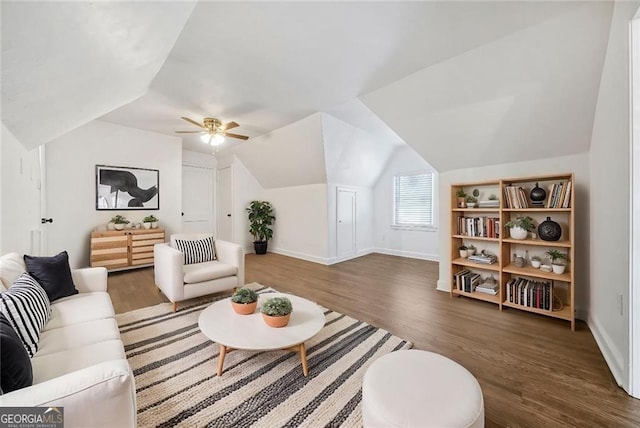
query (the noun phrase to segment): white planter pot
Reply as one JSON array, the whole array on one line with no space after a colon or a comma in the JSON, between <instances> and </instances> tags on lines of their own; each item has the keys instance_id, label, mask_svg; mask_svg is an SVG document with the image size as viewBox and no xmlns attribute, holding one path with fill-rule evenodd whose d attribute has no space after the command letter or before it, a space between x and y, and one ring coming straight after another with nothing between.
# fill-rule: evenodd
<instances>
[{"instance_id":1,"label":"white planter pot","mask_svg":"<svg viewBox=\"0 0 640 428\"><path fill-rule=\"evenodd\" d=\"M472 202L467 202L466 204L468 208L474 208L476 207L476 203Z\"/></svg>"},{"instance_id":2,"label":"white planter pot","mask_svg":"<svg viewBox=\"0 0 640 428\"><path fill-rule=\"evenodd\" d=\"M552 264L552 269L555 274L563 274L566 268L566 266L564 265L560 265Z\"/></svg>"},{"instance_id":3,"label":"white planter pot","mask_svg":"<svg viewBox=\"0 0 640 428\"><path fill-rule=\"evenodd\" d=\"M152 227L152 223L150 222L144 222L143 225L144 229L150 229Z\"/></svg>"},{"instance_id":4,"label":"white planter pot","mask_svg":"<svg viewBox=\"0 0 640 428\"><path fill-rule=\"evenodd\" d=\"M120 231L124 229L125 225L123 224L114 224L114 229Z\"/></svg>"},{"instance_id":5,"label":"white planter pot","mask_svg":"<svg viewBox=\"0 0 640 428\"><path fill-rule=\"evenodd\" d=\"M531 266L536 269L540 268L541 264L541 261L537 260L531 260Z\"/></svg>"},{"instance_id":6,"label":"white planter pot","mask_svg":"<svg viewBox=\"0 0 640 428\"><path fill-rule=\"evenodd\" d=\"M158 228L158 222L152 222L151 224L151 228L153 229Z\"/></svg>"},{"instance_id":7,"label":"white planter pot","mask_svg":"<svg viewBox=\"0 0 640 428\"><path fill-rule=\"evenodd\" d=\"M463 258L467 258L468 254L468 251L466 250L459 250L460 252L460 257Z\"/></svg>"},{"instance_id":8,"label":"white planter pot","mask_svg":"<svg viewBox=\"0 0 640 428\"><path fill-rule=\"evenodd\" d=\"M528 234L528 233L525 229L518 227L513 227L509 229L510 233L510 237L513 239L519 240L523 240L527 238Z\"/></svg>"},{"instance_id":9,"label":"white planter pot","mask_svg":"<svg viewBox=\"0 0 640 428\"><path fill-rule=\"evenodd\" d=\"M470 256L475 254L476 250L475 248L471 249L467 249L467 255Z\"/></svg>"}]
</instances>

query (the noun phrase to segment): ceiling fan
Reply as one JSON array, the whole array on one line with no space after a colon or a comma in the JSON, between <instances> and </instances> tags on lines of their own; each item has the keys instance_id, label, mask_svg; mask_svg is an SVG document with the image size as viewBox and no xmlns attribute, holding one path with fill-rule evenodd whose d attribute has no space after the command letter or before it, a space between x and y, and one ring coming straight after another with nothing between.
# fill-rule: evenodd
<instances>
[{"instance_id":1,"label":"ceiling fan","mask_svg":"<svg viewBox=\"0 0 640 428\"><path fill-rule=\"evenodd\" d=\"M200 137L203 142L216 146L221 145L224 141L224 137L237 138L235 139L248 140L248 136L231 133L227 132L227 130L235 128L240 125L234 121L224 124L219 119L213 118L204 118L202 124L187 117L180 117L184 120L203 129L204 130L192 131L174 131L177 133L198 133L202 134Z\"/></svg>"}]
</instances>

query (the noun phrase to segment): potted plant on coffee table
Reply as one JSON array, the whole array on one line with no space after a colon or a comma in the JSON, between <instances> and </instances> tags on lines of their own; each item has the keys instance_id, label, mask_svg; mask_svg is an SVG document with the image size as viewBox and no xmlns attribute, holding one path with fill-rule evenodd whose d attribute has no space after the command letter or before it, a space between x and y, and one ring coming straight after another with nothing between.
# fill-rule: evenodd
<instances>
[{"instance_id":1,"label":"potted plant on coffee table","mask_svg":"<svg viewBox=\"0 0 640 428\"><path fill-rule=\"evenodd\" d=\"M261 311L264 321L268 326L277 328L286 326L288 324L293 307L291 301L286 297L273 297L264 302L261 307Z\"/></svg>"},{"instance_id":2,"label":"potted plant on coffee table","mask_svg":"<svg viewBox=\"0 0 640 428\"><path fill-rule=\"evenodd\" d=\"M510 234L510 238L518 240L522 240L527 238L529 232L531 232L535 230L534 220L528 216L518 217L514 220L505 223L505 227L509 228Z\"/></svg>"},{"instance_id":3,"label":"potted plant on coffee table","mask_svg":"<svg viewBox=\"0 0 640 428\"><path fill-rule=\"evenodd\" d=\"M267 250L268 240L272 238L273 234L273 230L269 227L273 224L276 218L273 213L273 209L270 202L254 200L246 210L248 213L248 218L250 226L250 232L253 236L254 240L254 248L256 254L266 254Z\"/></svg>"},{"instance_id":4,"label":"potted plant on coffee table","mask_svg":"<svg viewBox=\"0 0 640 428\"><path fill-rule=\"evenodd\" d=\"M563 253L556 249L553 249L546 252L550 259L551 259L553 272L557 274L561 274L564 273L568 259L568 254Z\"/></svg>"},{"instance_id":5,"label":"potted plant on coffee table","mask_svg":"<svg viewBox=\"0 0 640 428\"><path fill-rule=\"evenodd\" d=\"M233 308L235 312L241 315L246 315L254 313L256 308L258 299L258 295L255 290L245 287L237 289L231 298L231 303Z\"/></svg>"}]
</instances>

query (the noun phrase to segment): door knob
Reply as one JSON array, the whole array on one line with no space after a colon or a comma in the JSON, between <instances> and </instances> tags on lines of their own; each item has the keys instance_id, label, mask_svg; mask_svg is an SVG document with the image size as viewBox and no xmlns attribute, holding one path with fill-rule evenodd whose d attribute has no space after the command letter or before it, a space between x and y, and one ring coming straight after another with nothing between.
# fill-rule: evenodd
<instances>
[{"instance_id":1,"label":"door knob","mask_svg":"<svg viewBox=\"0 0 640 428\"><path fill-rule=\"evenodd\" d=\"M41 222L42 224L49 223L53 223L53 219L51 218L41 218Z\"/></svg>"},{"instance_id":2,"label":"door knob","mask_svg":"<svg viewBox=\"0 0 640 428\"><path fill-rule=\"evenodd\" d=\"M227 217L231 217L231 216L230 212L228 215L227 213Z\"/></svg>"}]
</instances>

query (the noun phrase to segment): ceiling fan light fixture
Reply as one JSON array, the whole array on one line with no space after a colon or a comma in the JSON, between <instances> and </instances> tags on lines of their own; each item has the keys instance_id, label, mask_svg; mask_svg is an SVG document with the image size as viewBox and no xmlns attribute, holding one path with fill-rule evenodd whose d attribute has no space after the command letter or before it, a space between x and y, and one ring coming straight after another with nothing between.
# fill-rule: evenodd
<instances>
[{"instance_id":1,"label":"ceiling fan light fixture","mask_svg":"<svg viewBox=\"0 0 640 428\"><path fill-rule=\"evenodd\" d=\"M209 143L209 141L211 137L211 135L207 133L200 135L201 142L202 141L204 143Z\"/></svg>"},{"instance_id":2,"label":"ceiling fan light fixture","mask_svg":"<svg viewBox=\"0 0 640 428\"><path fill-rule=\"evenodd\" d=\"M216 146L221 144L224 143L225 139L224 136L223 136L219 134L215 134L212 139L211 141L211 145Z\"/></svg>"}]
</instances>

